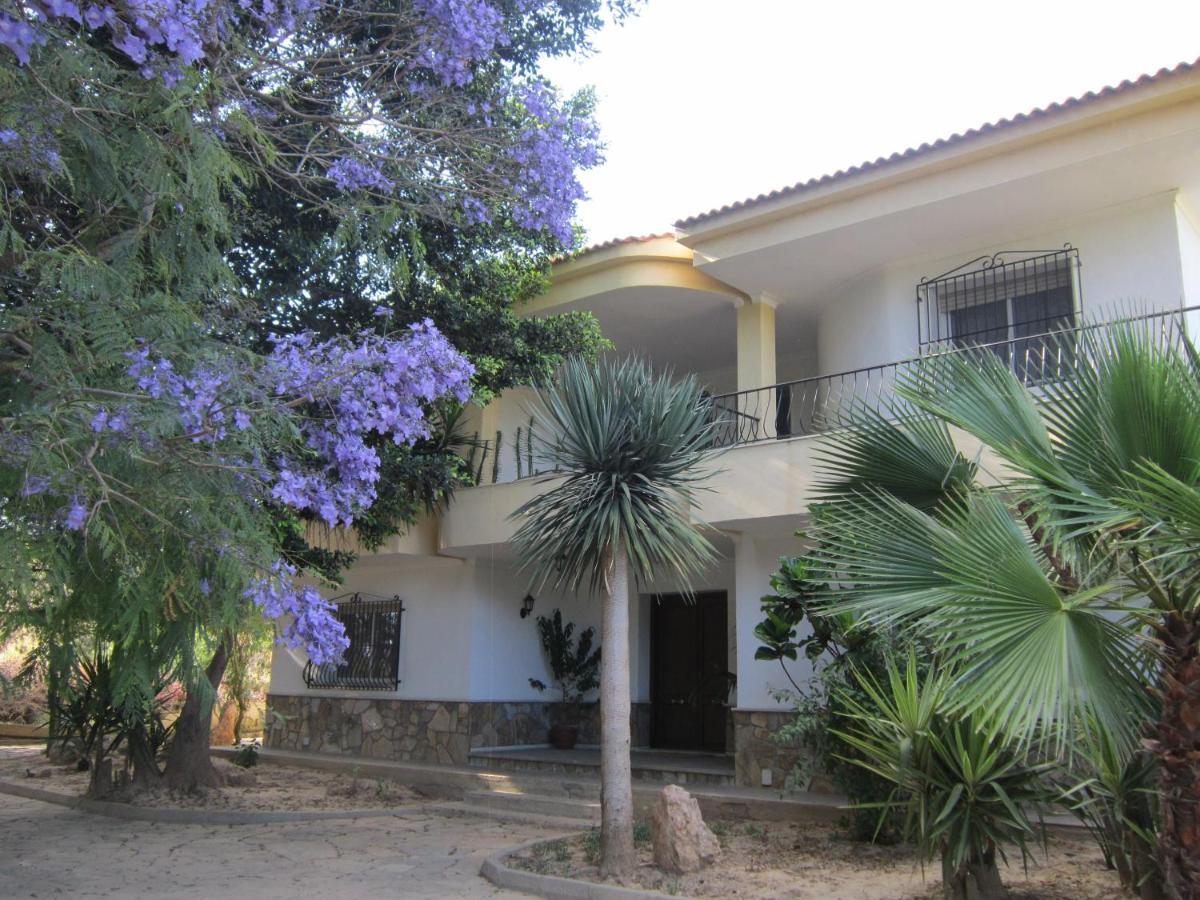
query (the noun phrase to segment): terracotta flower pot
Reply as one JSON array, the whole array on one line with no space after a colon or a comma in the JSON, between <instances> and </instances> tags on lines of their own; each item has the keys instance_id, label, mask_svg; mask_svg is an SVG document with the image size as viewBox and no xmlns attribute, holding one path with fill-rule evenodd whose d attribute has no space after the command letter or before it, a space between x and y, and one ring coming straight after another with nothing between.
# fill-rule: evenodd
<instances>
[{"instance_id":1,"label":"terracotta flower pot","mask_svg":"<svg viewBox=\"0 0 1200 900\"><path fill-rule=\"evenodd\" d=\"M549 730L549 744L556 749L565 750L573 749L576 745L578 737L578 728L574 726L558 724L559 725L552 725Z\"/></svg>"}]
</instances>

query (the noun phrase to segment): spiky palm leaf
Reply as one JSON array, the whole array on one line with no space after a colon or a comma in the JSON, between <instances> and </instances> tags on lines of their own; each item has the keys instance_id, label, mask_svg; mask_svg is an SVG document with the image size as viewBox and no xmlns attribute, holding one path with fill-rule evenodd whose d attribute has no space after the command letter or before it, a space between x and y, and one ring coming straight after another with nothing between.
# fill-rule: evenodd
<instances>
[{"instance_id":1,"label":"spiky palm leaf","mask_svg":"<svg viewBox=\"0 0 1200 900\"><path fill-rule=\"evenodd\" d=\"M553 485L521 506L512 516L522 522L513 540L535 584L575 590L600 588L610 552L619 545L626 550L631 571L641 584L666 575L687 582L716 558L712 546L691 520L698 483L710 474L713 419L695 380L655 374L645 362L635 359L594 363L575 359L566 362L553 388L545 392L536 411L539 462L554 473L543 480Z\"/></svg>"},{"instance_id":2,"label":"spiky palm leaf","mask_svg":"<svg viewBox=\"0 0 1200 900\"><path fill-rule=\"evenodd\" d=\"M942 645L961 672L954 692L957 706L1025 741L1041 734L1046 723L1070 721L1083 710L1093 710L1130 742L1136 728L1130 712L1145 709L1146 649L1119 620L1129 613L1106 581L1094 582L1085 571L1081 586L1069 591L1053 580L1053 569L1027 531L992 493L967 495L940 520L882 492L863 493L832 511L822 532L824 575L837 584L832 609L854 613L875 624L917 623Z\"/></svg>"},{"instance_id":3,"label":"spiky palm leaf","mask_svg":"<svg viewBox=\"0 0 1200 900\"><path fill-rule=\"evenodd\" d=\"M989 855L993 848L1003 859L1005 845L1017 847L1025 857L1035 830L1030 819L1032 807L1050 796L1041 781L1048 767L1027 765L1023 752L1002 740L993 740L969 718L960 718L952 701L956 680L947 670L935 666L921 673L914 653L910 653L903 669L889 662L884 682L866 673L854 672L864 701L848 690L843 693L848 726L836 735L861 755L847 759L896 785L889 799L874 806L903 812L905 836L914 840L927 859L942 855L944 872L957 870Z\"/></svg>"},{"instance_id":4,"label":"spiky palm leaf","mask_svg":"<svg viewBox=\"0 0 1200 900\"><path fill-rule=\"evenodd\" d=\"M932 415L903 408L894 403L880 409L861 401L840 405L838 419L828 424L840 431L835 446L820 446L815 454L820 470L816 493L818 500L835 503L868 487L883 490L919 509L931 511L974 482L976 466L959 452L945 422Z\"/></svg>"},{"instance_id":5,"label":"spiky palm leaf","mask_svg":"<svg viewBox=\"0 0 1200 900\"><path fill-rule=\"evenodd\" d=\"M948 646L962 674L955 694L960 706L1027 740L1049 725L1097 719L1130 746L1146 714L1147 690L1155 660L1145 627L1152 613L1193 608L1200 576L1194 552L1200 527L1200 397L1193 356L1177 351L1178 341L1129 323L1069 336L1073 376L1029 391L1000 358L988 352L944 354L913 368L897 390L917 410L979 438L1005 465L1002 488L992 493L962 481L962 503L942 504L933 516L919 495L896 490L898 432L917 416L887 423L886 416L854 414L844 429L830 435L824 454L827 471L842 482L842 496L820 530L834 609L853 611L874 621L919 620Z\"/></svg>"}]
</instances>

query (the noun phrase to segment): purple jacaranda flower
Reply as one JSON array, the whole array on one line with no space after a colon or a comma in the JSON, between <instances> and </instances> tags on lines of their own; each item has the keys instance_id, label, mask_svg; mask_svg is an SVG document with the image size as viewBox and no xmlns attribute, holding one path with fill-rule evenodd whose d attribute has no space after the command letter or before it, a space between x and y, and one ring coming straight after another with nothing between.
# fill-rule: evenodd
<instances>
[{"instance_id":1,"label":"purple jacaranda flower","mask_svg":"<svg viewBox=\"0 0 1200 900\"><path fill-rule=\"evenodd\" d=\"M46 44L47 38L36 29L28 21L16 19L6 13L0 13L0 46L8 48L22 65L29 65L32 47Z\"/></svg>"},{"instance_id":2,"label":"purple jacaranda flower","mask_svg":"<svg viewBox=\"0 0 1200 900\"><path fill-rule=\"evenodd\" d=\"M395 188L395 183L385 175L378 166L356 159L345 157L337 160L327 168L326 175L342 192L350 192L362 190L372 190L384 193L391 193Z\"/></svg>"},{"instance_id":3,"label":"purple jacaranda flower","mask_svg":"<svg viewBox=\"0 0 1200 900\"><path fill-rule=\"evenodd\" d=\"M81 498L77 496L72 498L69 506L66 511L65 520L65 524L68 529L79 531L85 526L89 512L88 508Z\"/></svg>"},{"instance_id":4,"label":"purple jacaranda flower","mask_svg":"<svg viewBox=\"0 0 1200 900\"><path fill-rule=\"evenodd\" d=\"M48 490L50 483L49 479L44 476L31 474L26 477L21 490L21 496L28 497L43 493Z\"/></svg>"},{"instance_id":5,"label":"purple jacaranda flower","mask_svg":"<svg viewBox=\"0 0 1200 900\"><path fill-rule=\"evenodd\" d=\"M277 641L293 648L303 646L312 662L317 665L340 662L349 643L344 626L334 615L334 606L322 597L316 589L310 586L297 586L294 582L295 568L281 559L273 565L271 572L254 580L244 593L262 612L264 616L280 624Z\"/></svg>"}]
</instances>

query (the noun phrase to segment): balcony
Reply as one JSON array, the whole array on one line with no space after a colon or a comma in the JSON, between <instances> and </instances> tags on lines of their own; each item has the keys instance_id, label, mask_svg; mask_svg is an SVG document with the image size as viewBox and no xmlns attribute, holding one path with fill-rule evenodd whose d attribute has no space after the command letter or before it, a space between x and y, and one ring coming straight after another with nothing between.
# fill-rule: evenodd
<instances>
[{"instance_id":1,"label":"balcony","mask_svg":"<svg viewBox=\"0 0 1200 900\"><path fill-rule=\"evenodd\" d=\"M817 434L836 426L851 404L865 403L878 407L889 407L901 402L895 393L896 384L908 369L941 355L988 351L1003 359L1027 388L1036 389L1039 385L1067 378L1084 362L1077 352L1078 336L1085 332L1104 331L1118 324L1139 323L1155 332L1165 344L1179 344L1189 331L1188 322L1200 324L1200 305L1088 325L1068 327L991 342L973 342L950 349L940 349L945 343L932 344L922 356L875 366L717 395L711 398L717 446L732 447Z\"/></svg>"}]
</instances>

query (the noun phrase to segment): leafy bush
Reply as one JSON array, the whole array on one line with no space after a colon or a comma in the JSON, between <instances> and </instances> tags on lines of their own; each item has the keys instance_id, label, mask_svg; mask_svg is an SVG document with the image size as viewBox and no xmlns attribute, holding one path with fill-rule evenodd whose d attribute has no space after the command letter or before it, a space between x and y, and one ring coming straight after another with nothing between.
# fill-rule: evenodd
<instances>
[{"instance_id":1,"label":"leafy bush","mask_svg":"<svg viewBox=\"0 0 1200 900\"><path fill-rule=\"evenodd\" d=\"M259 764L259 752L257 746L253 744L244 744L232 755L232 763L243 768L251 768ZM378 794L383 792L377 789Z\"/></svg>"},{"instance_id":2,"label":"leafy bush","mask_svg":"<svg viewBox=\"0 0 1200 900\"><path fill-rule=\"evenodd\" d=\"M1081 728L1072 767L1059 777L1064 786L1064 800L1088 828L1099 845L1108 866L1116 871L1124 888L1147 900L1163 897L1163 879L1156 851L1160 810L1157 760L1146 748L1126 749L1092 717L1086 728Z\"/></svg>"},{"instance_id":3,"label":"leafy bush","mask_svg":"<svg viewBox=\"0 0 1200 900\"><path fill-rule=\"evenodd\" d=\"M793 704L796 716L774 736L782 744L801 747L805 751L790 779L807 787L818 772L827 774L836 788L848 798L852 808L846 821L847 831L852 840L891 843L899 836L899 822L887 817L881 826L879 813L866 811L862 807L887 799L893 787L888 781L852 762L857 751L837 736L837 730L845 725L844 697L858 695L858 700L866 700L851 673L853 669L883 676L885 660L896 648L890 634L864 628L850 615L823 615L815 608L815 597L824 586L811 578L812 564L807 555L780 559L780 568L770 579L774 593L761 599L765 618L754 630L760 643L755 659L779 661L794 690L777 694L777 698ZM814 666L813 678L801 686L787 669L787 662L797 660L801 654Z\"/></svg>"},{"instance_id":4,"label":"leafy bush","mask_svg":"<svg viewBox=\"0 0 1200 900\"><path fill-rule=\"evenodd\" d=\"M974 718L953 713L949 699L953 677L949 671L934 668L922 676L914 653L910 652L903 673L889 662L885 683L868 673L856 673L856 679L868 702L848 693L842 697L852 726L838 736L860 753L852 762L893 784L889 799L871 806L884 812L901 812L903 837L914 842L928 860L940 856L946 898L987 898L1007 896L1000 881L997 859L1006 859L1004 847L1016 847L1027 860L1030 840L1038 834L1027 812L1055 798L1046 779L1054 763L1030 764L1024 752L986 732Z\"/></svg>"},{"instance_id":5,"label":"leafy bush","mask_svg":"<svg viewBox=\"0 0 1200 900\"><path fill-rule=\"evenodd\" d=\"M582 840L583 852L588 865L595 866L599 865L601 858L601 830L598 828L591 828L584 836Z\"/></svg>"},{"instance_id":6,"label":"leafy bush","mask_svg":"<svg viewBox=\"0 0 1200 900\"><path fill-rule=\"evenodd\" d=\"M601 650L598 646L593 649L595 629L591 627L582 630L575 640L573 623L564 623L560 609L556 609L551 617L538 616L537 623L542 648L550 668L554 685L560 692L563 703L577 705L582 702L587 693L598 687ZM530 685L541 692L549 687L539 679L529 678Z\"/></svg>"}]
</instances>

